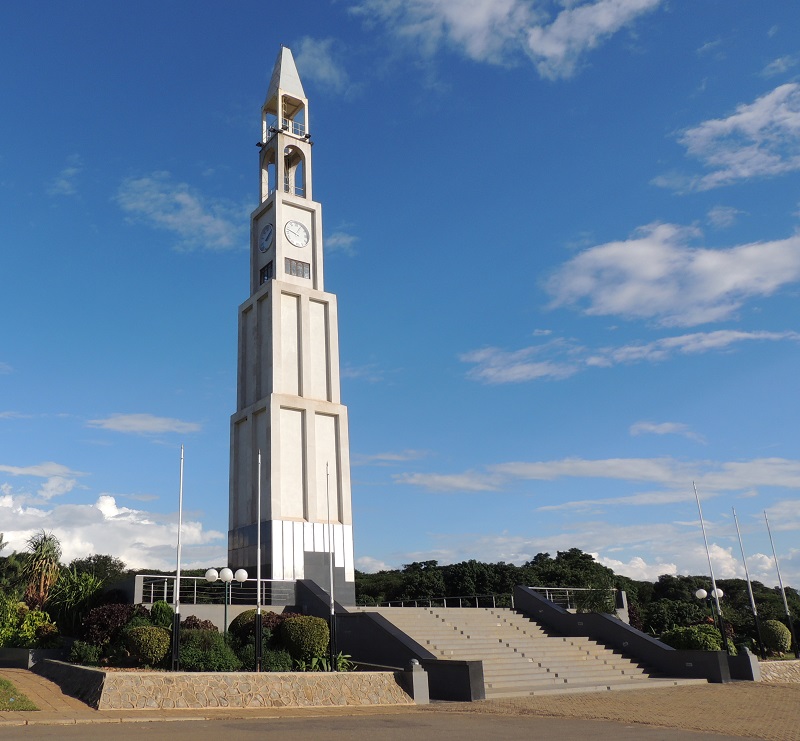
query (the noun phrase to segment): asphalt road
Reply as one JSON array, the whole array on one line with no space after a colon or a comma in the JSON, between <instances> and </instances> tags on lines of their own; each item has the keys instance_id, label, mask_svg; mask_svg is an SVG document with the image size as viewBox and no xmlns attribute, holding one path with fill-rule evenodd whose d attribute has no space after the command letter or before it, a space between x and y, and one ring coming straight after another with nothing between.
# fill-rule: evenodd
<instances>
[{"instance_id":1,"label":"asphalt road","mask_svg":"<svg viewBox=\"0 0 800 741\"><path fill-rule=\"evenodd\" d=\"M603 721L577 720L563 718L515 717L429 712L392 715L366 715L342 717L307 717L242 720L142 722L47 726L39 725L0 728L0 741L18 741L40 740L123 741L206 741L249 741L265 739L288 741L312 739L366 741L403 741L429 739L452 741L499 739L506 741L530 741L534 739L556 739L560 741L687 741L741 741L740 737Z\"/></svg>"}]
</instances>

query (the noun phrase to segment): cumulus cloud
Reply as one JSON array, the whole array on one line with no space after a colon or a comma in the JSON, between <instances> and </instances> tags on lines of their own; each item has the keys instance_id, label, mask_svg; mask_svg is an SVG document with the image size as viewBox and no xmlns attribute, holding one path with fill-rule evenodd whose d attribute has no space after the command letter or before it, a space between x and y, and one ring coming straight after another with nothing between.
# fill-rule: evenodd
<instances>
[{"instance_id":1,"label":"cumulus cloud","mask_svg":"<svg viewBox=\"0 0 800 741\"><path fill-rule=\"evenodd\" d=\"M203 427L198 423L187 422L171 418L159 417L148 414L114 414L107 418L88 420L86 426L125 433L144 434L187 433L199 432Z\"/></svg>"},{"instance_id":2,"label":"cumulus cloud","mask_svg":"<svg viewBox=\"0 0 800 741\"><path fill-rule=\"evenodd\" d=\"M12 550L23 551L30 535L43 528L54 533L61 543L64 562L93 553L107 554L119 557L131 568L174 569L177 532L177 513L163 514L119 506L114 496L100 495L93 504L61 504L44 508L27 507L17 496L6 494L0 498L0 520L8 524L4 526L4 536ZM184 520L182 531L182 547L185 567L202 567L212 563L225 563L227 545L223 532L205 530L200 522L189 518Z\"/></svg>"},{"instance_id":3,"label":"cumulus cloud","mask_svg":"<svg viewBox=\"0 0 800 741\"><path fill-rule=\"evenodd\" d=\"M682 132L678 139L689 155L699 160L710 172L690 181L688 187L695 190L707 190L745 180L780 175L800 169L800 83L789 83L780 86L751 103L739 105L731 115L725 118L707 120ZM656 184L668 184L670 182L656 179Z\"/></svg>"},{"instance_id":4,"label":"cumulus cloud","mask_svg":"<svg viewBox=\"0 0 800 741\"><path fill-rule=\"evenodd\" d=\"M368 556L364 556L355 559L355 564L358 569L359 570L366 573L375 573L382 571L390 570L393 567L391 567L383 561Z\"/></svg>"},{"instance_id":5,"label":"cumulus cloud","mask_svg":"<svg viewBox=\"0 0 800 741\"><path fill-rule=\"evenodd\" d=\"M400 3L396 0L360 0L351 11L369 21L382 23L399 38L413 44L425 54L431 55L443 46L454 48L475 61L504 64L526 57L532 60L541 76L551 79L568 77L574 74L584 56L620 30L631 26L639 17L656 9L663 0L596 0L561 3L545 0L414 0Z\"/></svg>"},{"instance_id":6,"label":"cumulus cloud","mask_svg":"<svg viewBox=\"0 0 800 741\"><path fill-rule=\"evenodd\" d=\"M608 368L621 364L664 362L676 356L729 351L736 345L745 342L800 342L800 333L789 331L779 332L757 331L718 330L711 332L698 332L662 338L648 342L634 342L623 345L598 348L588 348L568 342L551 343L510 351L492 347L484 348L459 355L459 361L475 364L466 374L470 379L491 385L526 382L543 379L560 380L591 368Z\"/></svg>"},{"instance_id":7,"label":"cumulus cloud","mask_svg":"<svg viewBox=\"0 0 800 741\"><path fill-rule=\"evenodd\" d=\"M598 562L611 569L617 574L636 580L655 581L662 575L675 575L679 572L676 563L664 563L658 562L648 564L641 556L636 556L625 562L608 557L603 557L598 554L593 554Z\"/></svg>"},{"instance_id":8,"label":"cumulus cloud","mask_svg":"<svg viewBox=\"0 0 800 741\"><path fill-rule=\"evenodd\" d=\"M117 204L133 219L139 220L153 227L173 233L179 238L178 247L182 249L199 248L213 250L225 250L242 246L246 243L243 230L240 209L226 203L210 201L185 183L175 183L168 172L155 172L148 176L124 179L115 197Z\"/></svg>"},{"instance_id":9,"label":"cumulus cloud","mask_svg":"<svg viewBox=\"0 0 800 741\"><path fill-rule=\"evenodd\" d=\"M587 315L613 315L631 319L650 319L667 326L689 326L728 319L749 299L770 296L781 288L800 280L800 234L781 240L743 244L725 249L696 248L690 243L700 235L697 229L664 223L655 223L639 228L629 239L602 244L583 251L563 265L551 276L545 287L553 298L551 307L581 306Z\"/></svg>"},{"instance_id":10,"label":"cumulus cloud","mask_svg":"<svg viewBox=\"0 0 800 741\"><path fill-rule=\"evenodd\" d=\"M302 38L295 46L295 59L298 71L302 78L316 82L322 87L334 93L340 93L346 91L350 86L349 78L342 64L338 59L335 52L336 41L332 38L316 39L307 36Z\"/></svg>"}]
</instances>

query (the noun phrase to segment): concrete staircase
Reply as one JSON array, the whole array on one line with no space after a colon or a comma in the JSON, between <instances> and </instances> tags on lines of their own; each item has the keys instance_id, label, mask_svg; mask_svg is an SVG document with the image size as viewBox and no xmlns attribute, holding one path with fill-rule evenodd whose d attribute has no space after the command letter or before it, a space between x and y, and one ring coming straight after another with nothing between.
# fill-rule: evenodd
<instances>
[{"instance_id":1,"label":"concrete staircase","mask_svg":"<svg viewBox=\"0 0 800 741\"><path fill-rule=\"evenodd\" d=\"M362 611L377 612L403 632L436 656L444 659L481 660L483 665L486 698L562 693L635 689L703 683L707 680L679 679L658 677L637 663L587 638L549 635L535 622L507 608L397 608L357 608Z\"/></svg>"}]
</instances>

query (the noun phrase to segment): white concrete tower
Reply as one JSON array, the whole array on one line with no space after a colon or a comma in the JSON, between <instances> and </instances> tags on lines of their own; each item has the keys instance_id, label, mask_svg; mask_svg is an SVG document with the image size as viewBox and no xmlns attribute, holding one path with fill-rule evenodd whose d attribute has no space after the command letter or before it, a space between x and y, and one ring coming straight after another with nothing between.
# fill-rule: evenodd
<instances>
[{"instance_id":1,"label":"white concrete tower","mask_svg":"<svg viewBox=\"0 0 800 741\"><path fill-rule=\"evenodd\" d=\"M251 216L250 298L239 307L237 412L231 417L231 455L229 513L229 564L255 575L257 530L258 450L262 455L261 507L262 577L276 579L312 579L327 591L329 587L329 552L334 552L335 596L344 604L354 604L354 571L347 408L340 403L338 327L336 295L324 292L323 247L321 205L313 200L312 162L308 103L290 49L280 48L262 111L262 139L260 147L260 203Z\"/></svg>"}]
</instances>

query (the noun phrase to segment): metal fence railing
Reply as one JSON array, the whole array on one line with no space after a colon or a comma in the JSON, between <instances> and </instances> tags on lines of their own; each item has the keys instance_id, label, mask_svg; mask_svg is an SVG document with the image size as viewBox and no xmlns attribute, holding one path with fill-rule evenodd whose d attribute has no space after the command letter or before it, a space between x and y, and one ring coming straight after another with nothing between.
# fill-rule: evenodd
<instances>
[{"instance_id":1,"label":"metal fence railing","mask_svg":"<svg viewBox=\"0 0 800 741\"><path fill-rule=\"evenodd\" d=\"M234 605L257 605L257 579L248 579L241 583L235 580L227 584L219 580L210 583L203 577L180 576L180 604L225 604L227 590L227 603ZM141 604L151 604L160 599L174 605L176 576L172 575L137 575L136 592L141 596ZM295 582L261 579L261 604L292 602L294 597Z\"/></svg>"}]
</instances>

